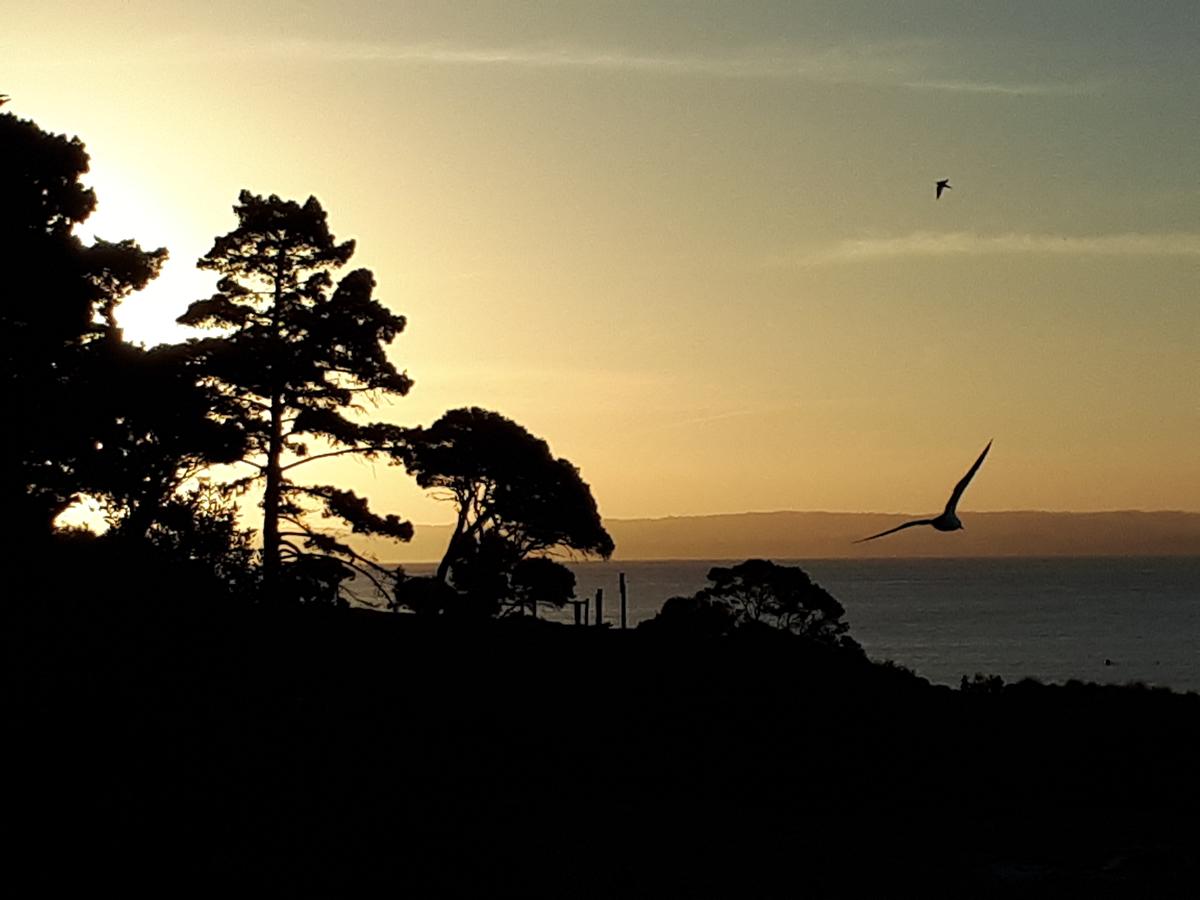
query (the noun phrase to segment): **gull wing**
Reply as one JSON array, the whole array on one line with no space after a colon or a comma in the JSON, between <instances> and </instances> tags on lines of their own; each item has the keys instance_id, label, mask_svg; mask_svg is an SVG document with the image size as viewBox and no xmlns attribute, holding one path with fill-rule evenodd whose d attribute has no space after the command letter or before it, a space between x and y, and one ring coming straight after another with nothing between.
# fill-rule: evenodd
<instances>
[{"instance_id":1,"label":"gull wing","mask_svg":"<svg viewBox=\"0 0 1200 900\"><path fill-rule=\"evenodd\" d=\"M858 543L869 541L911 527L921 525L929 525L933 523L934 519L922 519L920 520L913 520L887 530L862 539L853 542Z\"/></svg>"},{"instance_id":2,"label":"gull wing","mask_svg":"<svg viewBox=\"0 0 1200 900\"><path fill-rule=\"evenodd\" d=\"M956 507L963 493L990 450L993 441L989 441L975 462L955 487L946 505L943 515L955 513Z\"/></svg>"}]
</instances>

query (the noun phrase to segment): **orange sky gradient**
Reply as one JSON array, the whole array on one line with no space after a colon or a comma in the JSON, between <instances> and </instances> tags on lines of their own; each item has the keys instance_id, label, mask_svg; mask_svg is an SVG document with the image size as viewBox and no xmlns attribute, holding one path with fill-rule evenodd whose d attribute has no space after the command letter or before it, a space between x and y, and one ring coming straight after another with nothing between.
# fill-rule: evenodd
<instances>
[{"instance_id":1,"label":"orange sky gradient","mask_svg":"<svg viewBox=\"0 0 1200 900\"><path fill-rule=\"evenodd\" d=\"M486 406L518 421L580 467L606 517L624 518L784 509L934 513L989 438L996 443L961 504L961 510L1200 509L1200 120L1194 106L1200 66L1181 34L1191 4L1106 4L1077 22L1020 2L1004 17L913 2L906 17L888 17L856 4L575 5L305 4L50 3L7 9L0 44L0 89L14 98L5 110L85 140L100 206L86 233L168 247L172 257L158 283L126 304L121 319L132 340L184 339L173 319L214 283L193 264L234 221L238 189L321 200L335 235L359 241L353 264L374 270L381 300L410 321L392 356L416 381L410 396L374 413L398 424L426 424L453 406ZM451 510L422 494L400 470L336 460L316 474L368 494L377 508L420 522L448 522ZM949 178L954 189L935 202L935 179Z\"/></svg>"}]
</instances>

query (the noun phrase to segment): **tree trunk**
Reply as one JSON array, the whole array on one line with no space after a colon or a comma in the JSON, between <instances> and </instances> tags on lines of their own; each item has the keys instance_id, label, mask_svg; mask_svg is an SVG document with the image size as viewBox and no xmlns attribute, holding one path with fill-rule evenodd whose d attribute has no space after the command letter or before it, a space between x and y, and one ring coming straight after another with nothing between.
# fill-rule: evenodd
<instances>
[{"instance_id":1,"label":"tree trunk","mask_svg":"<svg viewBox=\"0 0 1200 900\"><path fill-rule=\"evenodd\" d=\"M450 567L456 557L460 543L466 532L467 509L465 502L460 501L457 520L455 529L452 533L445 553L436 571L436 579L445 585L447 580Z\"/></svg>"},{"instance_id":2,"label":"tree trunk","mask_svg":"<svg viewBox=\"0 0 1200 900\"><path fill-rule=\"evenodd\" d=\"M269 597L276 585L280 562L279 512L282 495L282 472L281 465L282 443L282 400L277 392L271 399L270 430L266 468L266 481L263 500L263 561L262 570L264 585Z\"/></svg>"},{"instance_id":3,"label":"tree trunk","mask_svg":"<svg viewBox=\"0 0 1200 900\"><path fill-rule=\"evenodd\" d=\"M263 585L267 598L272 599L277 586L280 563L280 545L279 518L282 490L283 403L282 386L279 382L279 370L283 349L281 345L282 289L284 274L284 254L282 245L278 248L273 289L273 300L271 314L272 343L269 349L271 370L269 382L271 387L270 426L266 465L266 480L263 501Z\"/></svg>"}]
</instances>

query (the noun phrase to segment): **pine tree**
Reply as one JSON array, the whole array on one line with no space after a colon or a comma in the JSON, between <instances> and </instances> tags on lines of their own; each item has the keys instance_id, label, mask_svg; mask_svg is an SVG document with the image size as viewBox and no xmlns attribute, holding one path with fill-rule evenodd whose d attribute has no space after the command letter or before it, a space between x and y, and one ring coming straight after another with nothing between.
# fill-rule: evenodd
<instances>
[{"instance_id":1,"label":"pine tree","mask_svg":"<svg viewBox=\"0 0 1200 900\"><path fill-rule=\"evenodd\" d=\"M337 242L328 229L325 211L313 196L303 204L242 191L234 208L239 226L216 241L197 265L221 274L214 296L193 303L179 321L192 326L219 329L224 333L196 343L210 381L219 387L228 403L225 413L240 420L248 437L248 461L258 472L244 483L263 481L262 578L268 597L285 593L281 585L285 576L295 585L317 573L325 588L356 570L372 578L381 574L345 544L314 528L305 516L314 502L323 514L347 521L354 532L409 540L413 526L394 515L375 516L362 498L330 485L298 485L289 474L303 463L340 454L374 455L386 452L403 437L403 428L378 423L362 424L345 415L384 395L406 395L413 381L389 361L385 347L405 328L405 318L389 311L373 297L375 279L367 269L350 270L334 287L332 272L342 267L354 253L354 241ZM312 454L307 442L321 440L329 449Z\"/></svg>"}]
</instances>

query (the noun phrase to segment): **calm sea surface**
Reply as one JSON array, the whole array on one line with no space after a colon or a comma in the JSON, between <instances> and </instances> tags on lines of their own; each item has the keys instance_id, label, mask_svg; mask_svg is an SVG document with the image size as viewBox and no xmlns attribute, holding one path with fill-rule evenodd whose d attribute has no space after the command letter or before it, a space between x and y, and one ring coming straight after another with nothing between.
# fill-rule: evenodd
<instances>
[{"instance_id":1,"label":"calm sea surface","mask_svg":"<svg viewBox=\"0 0 1200 900\"><path fill-rule=\"evenodd\" d=\"M800 567L844 605L851 634L875 660L894 660L934 682L957 685L962 676L982 672L1013 680L1028 676L1059 683L1072 679L1119 683L1134 681L1200 692L1200 556L1178 558L831 560L775 560ZM705 585L709 568L741 561L711 561L629 561L574 564L578 596L594 598L597 588L604 589L604 621L619 623L618 572L626 573L629 625L653 616L667 597L693 593ZM406 566L413 575L431 567Z\"/></svg>"}]
</instances>

